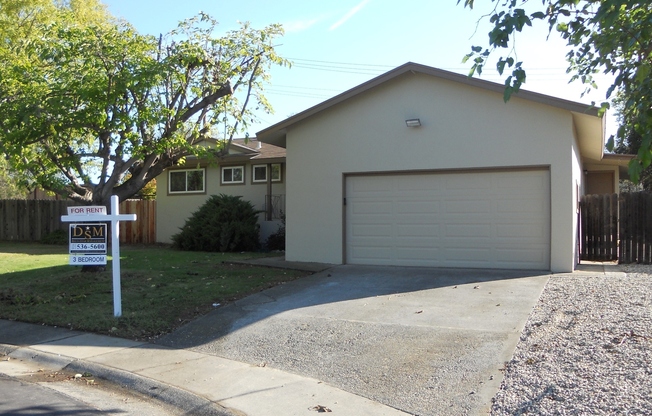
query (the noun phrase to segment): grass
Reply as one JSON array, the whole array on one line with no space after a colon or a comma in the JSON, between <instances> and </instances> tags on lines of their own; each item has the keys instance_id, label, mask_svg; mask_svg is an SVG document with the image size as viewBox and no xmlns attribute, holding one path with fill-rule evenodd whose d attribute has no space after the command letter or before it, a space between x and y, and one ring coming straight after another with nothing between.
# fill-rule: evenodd
<instances>
[{"instance_id":1,"label":"grass","mask_svg":"<svg viewBox=\"0 0 652 416\"><path fill-rule=\"evenodd\" d=\"M184 252L161 246L122 246L121 254L122 317L113 317L112 278L110 256L106 271L97 273L81 273L81 267L68 265L67 247L26 243L0 242L0 318L55 326L139 340L154 339L215 308L214 304L224 304L284 282L305 276L306 272L233 264L233 261L270 255L265 253L228 253Z\"/></svg>"}]
</instances>

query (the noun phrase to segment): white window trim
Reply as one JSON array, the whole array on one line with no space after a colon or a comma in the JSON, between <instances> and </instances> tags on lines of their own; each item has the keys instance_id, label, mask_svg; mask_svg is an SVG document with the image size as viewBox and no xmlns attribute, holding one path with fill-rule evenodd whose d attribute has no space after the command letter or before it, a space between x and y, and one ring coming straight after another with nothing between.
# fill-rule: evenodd
<instances>
[{"instance_id":1,"label":"white window trim","mask_svg":"<svg viewBox=\"0 0 652 416\"><path fill-rule=\"evenodd\" d=\"M255 165L252 165L252 183L266 183L267 181L267 172L268 174L267 164L259 164ZM254 171L256 167L264 167L265 169L265 179L263 180L256 180L255 178ZM275 163L271 165L274 166L279 166L279 178L277 179L272 178L272 182L282 182L282 168L280 163Z\"/></svg>"},{"instance_id":2,"label":"white window trim","mask_svg":"<svg viewBox=\"0 0 652 416\"><path fill-rule=\"evenodd\" d=\"M173 169L168 171L168 194L190 194L205 193L206 185L206 172L204 167L199 169ZM197 171L202 171L202 190L197 190L187 191L188 184L187 179L187 173L186 176L186 191L173 191L171 188L172 183L171 178L172 173L187 172L193 172Z\"/></svg>"},{"instance_id":3,"label":"white window trim","mask_svg":"<svg viewBox=\"0 0 652 416\"><path fill-rule=\"evenodd\" d=\"M244 166L223 166L220 171L221 177L221 184L231 185L232 184L244 184L245 182L245 170ZM224 178L224 171L227 169L237 169L241 170L242 174L242 179L239 181L225 181Z\"/></svg>"}]
</instances>

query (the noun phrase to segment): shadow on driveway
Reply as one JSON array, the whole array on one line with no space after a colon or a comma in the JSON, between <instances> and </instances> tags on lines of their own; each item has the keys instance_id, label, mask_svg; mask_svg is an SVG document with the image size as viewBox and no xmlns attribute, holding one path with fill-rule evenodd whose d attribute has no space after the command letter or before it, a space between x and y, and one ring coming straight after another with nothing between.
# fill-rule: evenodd
<instances>
[{"instance_id":1,"label":"shadow on driveway","mask_svg":"<svg viewBox=\"0 0 652 416\"><path fill-rule=\"evenodd\" d=\"M490 408L490 401L500 385L503 364L511 358L521 331L549 276L548 272L468 269L439 269L342 265L259 293L220 308L158 340L157 344L175 348L185 348L261 366L268 366L322 380L346 390L413 414L426 415L481 414Z\"/></svg>"}]
</instances>

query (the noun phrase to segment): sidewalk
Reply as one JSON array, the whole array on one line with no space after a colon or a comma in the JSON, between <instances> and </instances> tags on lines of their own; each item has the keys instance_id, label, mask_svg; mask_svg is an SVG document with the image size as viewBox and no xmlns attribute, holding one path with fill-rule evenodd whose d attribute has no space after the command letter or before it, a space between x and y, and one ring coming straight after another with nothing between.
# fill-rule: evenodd
<instances>
[{"instance_id":1,"label":"sidewalk","mask_svg":"<svg viewBox=\"0 0 652 416\"><path fill-rule=\"evenodd\" d=\"M65 369L77 373L90 372L95 376L119 384L175 406L190 414L236 416L312 415L327 408L334 414L380 416L407 415L402 412L328 385L315 379L304 377L270 368L253 366L240 362L182 349L173 349L151 344L45 326L0 320L0 355L6 355L12 360L32 361L56 370ZM0 373L8 362L5 358L0 363Z\"/></svg>"}]
</instances>

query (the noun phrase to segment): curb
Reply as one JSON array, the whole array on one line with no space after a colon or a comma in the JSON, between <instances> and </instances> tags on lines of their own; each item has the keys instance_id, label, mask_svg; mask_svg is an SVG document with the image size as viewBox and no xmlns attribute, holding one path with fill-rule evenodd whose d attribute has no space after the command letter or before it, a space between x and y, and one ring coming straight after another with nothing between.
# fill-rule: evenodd
<instances>
[{"instance_id":1,"label":"curb","mask_svg":"<svg viewBox=\"0 0 652 416\"><path fill-rule=\"evenodd\" d=\"M13 359L36 362L77 373L89 372L95 376L136 392L181 410L187 414L199 414L209 416L247 416L242 413L228 409L214 402L185 390L165 384L149 378L101 364L92 363L65 356L39 351L26 347L18 347L0 343L0 355L6 355Z\"/></svg>"}]
</instances>

